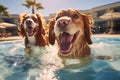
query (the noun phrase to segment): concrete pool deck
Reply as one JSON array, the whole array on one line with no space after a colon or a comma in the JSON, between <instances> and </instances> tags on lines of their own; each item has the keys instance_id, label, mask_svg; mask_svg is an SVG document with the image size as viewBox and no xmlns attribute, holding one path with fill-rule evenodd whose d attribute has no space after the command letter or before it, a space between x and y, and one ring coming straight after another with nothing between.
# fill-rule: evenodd
<instances>
[{"instance_id":1,"label":"concrete pool deck","mask_svg":"<svg viewBox=\"0 0 120 80\"><path fill-rule=\"evenodd\" d=\"M13 36L9 37L5 37L7 38L3 37L0 37L0 42L5 41L10 41L19 40L23 40L24 38L20 36ZM120 37L120 34L92 34L91 37Z\"/></svg>"},{"instance_id":2,"label":"concrete pool deck","mask_svg":"<svg viewBox=\"0 0 120 80\"><path fill-rule=\"evenodd\" d=\"M120 37L120 34L94 34L92 35L90 36L92 37Z\"/></svg>"},{"instance_id":3,"label":"concrete pool deck","mask_svg":"<svg viewBox=\"0 0 120 80\"><path fill-rule=\"evenodd\" d=\"M5 41L11 41L18 40L22 40L24 39L20 36L11 36L9 37L0 37L0 42Z\"/></svg>"}]
</instances>

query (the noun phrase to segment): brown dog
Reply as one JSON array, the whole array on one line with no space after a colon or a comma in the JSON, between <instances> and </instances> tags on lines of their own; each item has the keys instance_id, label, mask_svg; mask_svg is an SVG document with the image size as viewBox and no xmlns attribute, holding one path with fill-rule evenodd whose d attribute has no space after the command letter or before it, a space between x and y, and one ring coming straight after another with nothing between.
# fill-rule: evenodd
<instances>
[{"instance_id":1,"label":"brown dog","mask_svg":"<svg viewBox=\"0 0 120 80\"><path fill-rule=\"evenodd\" d=\"M67 10L60 10L57 14L55 18L50 21L49 26L49 41L51 45L55 44L55 40L56 38L59 48L59 50L58 55L63 59L81 59L79 58L87 55L90 55L90 51L89 44L92 44L91 38L90 34L91 36L90 26L91 28L91 22L90 24L91 17L85 14L81 13L77 10L73 9L69 9Z\"/></svg>"},{"instance_id":2,"label":"brown dog","mask_svg":"<svg viewBox=\"0 0 120 80\"><path fill-rule=\"evenodd\" d=\"M26 14L21 14L20 17L20 21L18 29L18 34L23 36L24 38L25 36L25 42L24 40L25 44L25 49L30 55L31 51L31 48L34 47L38 46L39 47L46 47L44 46L48 45L48 39L46 38L48 38L46 34L45 35L46 31L45 33L45 28L43 24L43 19L41 15L39 14L28 14L24 13Z\"/></svg>"},{"instance_id":3,"label":"brown dog","mask_svg":"<svg viewBox=\"0 0 120 80\"><path fill-rule=\"evenodd\" d=\"M27 47L36 46L44 47L47 43L45 36L46 36L45 33L44 27L42 22L42 18L40 14L24 14L20 15L20 26L18 28L18 33L24 37L25 37L25 45L26 49Z\"/></svg>"}]
</instances>

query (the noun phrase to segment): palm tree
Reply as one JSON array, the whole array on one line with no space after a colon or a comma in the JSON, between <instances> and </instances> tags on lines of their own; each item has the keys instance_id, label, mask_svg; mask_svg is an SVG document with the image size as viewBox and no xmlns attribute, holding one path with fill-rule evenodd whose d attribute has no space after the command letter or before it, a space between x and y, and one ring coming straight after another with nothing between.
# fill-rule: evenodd
<instances>
[{"instance_id":1,"label":"palm tree","mask_svg":"<svg viewBox=\"0 0 120 80\"><path fill-rule=\"evenodd\" d=\"M7 10L8 8L2 5L0 5L0 15L6 16L10 16L8 11Z\"/></svg>"},{"instance_id":2,"label":"palm tree","mask_svg":"<svg viewBox=\"0 0 120 80\"><path fill-rule=\"evenodd\" d=\"M35 14L35 7L36 9L36 10L43 9L44 9L42 5L40 4L42 3L37 3L36 0L26 0L24 1L27 3L21 5L28 7L27 8L33 7L32 8L32 14Z\"/></svg>"}]
</instances>

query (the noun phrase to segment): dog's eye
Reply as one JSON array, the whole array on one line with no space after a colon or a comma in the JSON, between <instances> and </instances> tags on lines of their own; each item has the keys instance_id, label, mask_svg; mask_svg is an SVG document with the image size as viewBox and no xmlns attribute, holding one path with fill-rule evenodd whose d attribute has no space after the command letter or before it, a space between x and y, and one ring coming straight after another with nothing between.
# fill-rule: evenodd
<instances>
[{"instance_id":1,"label":"dog's eye","mask_svg":"<svg viewBox=\"0 0 120 80\"><path fill-rule=\"evenodd\" d=\"M74 19L78 19L79 17L77 14L73 14L72 16Z\"/></svg>"}]
</instances>

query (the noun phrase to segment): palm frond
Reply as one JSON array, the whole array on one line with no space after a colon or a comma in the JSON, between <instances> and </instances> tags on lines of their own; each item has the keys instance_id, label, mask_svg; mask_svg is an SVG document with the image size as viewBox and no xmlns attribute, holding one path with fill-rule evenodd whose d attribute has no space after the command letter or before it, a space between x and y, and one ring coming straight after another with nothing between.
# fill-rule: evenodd
<instances>
[{"instance_id":1,"label":"palm frond","mask_svg":"<svg viewBox=\"0 0 120 80\"><path fill-rule=\"evenodd\" d=\"M37 10L42 9L44 9L41 3L36 3L35 7L36 7Z\"/></svg>"},{"instance_id":2,"label":"palm frond","mask_svg":"<svg viewBox=\"0 0 120 80\"><path fill-rule=\"evenodd\" d=\"M0 13L7 10L8 8L2 5L0 5Z\"/></svg>"},{"instance_id":3,"label":"palm frond","mask_svg":"<svg viewBox=\"0 0 120 80\"><path fill-rule=\"evenodd\" d=\"M10 16L9 12L8 11L4 11L3 14L5 16Z\"/></svg>"},{"instance_id":4,"label":"palm frond","mask_svg":"<svg viewBox=\"0 0 120 80\"><path fill-rule=\"evenodd\" d=\"M8 8L2 5L0 5L0 14L4 15L5 16L10 16L9 12L7 10Z\"/></svg>"},{"instance_id":5,"label":"palm frond","mask_svg":"<svg viewBox=\"0 0 120 80\"><path fill-rule=\"evenodd\" d=\"M28 8L32 7L32 12L34 15L35 11L34 9L36 8L36 10L43 9L44 9L41 3L37 3L36 0L25 0L25 4L22 4L22 5L27 7Z\"/></svg>"},{"instance_id":6,"label":"palm frond","mask_svg":"<svg viewBox=\"0 0 120 80\"><path fill-rule=\"evenodd\" d=\"M30 8L32 6L27 4L21 4L24 6L28 8Z\"/></svg>"}]
</instances>

